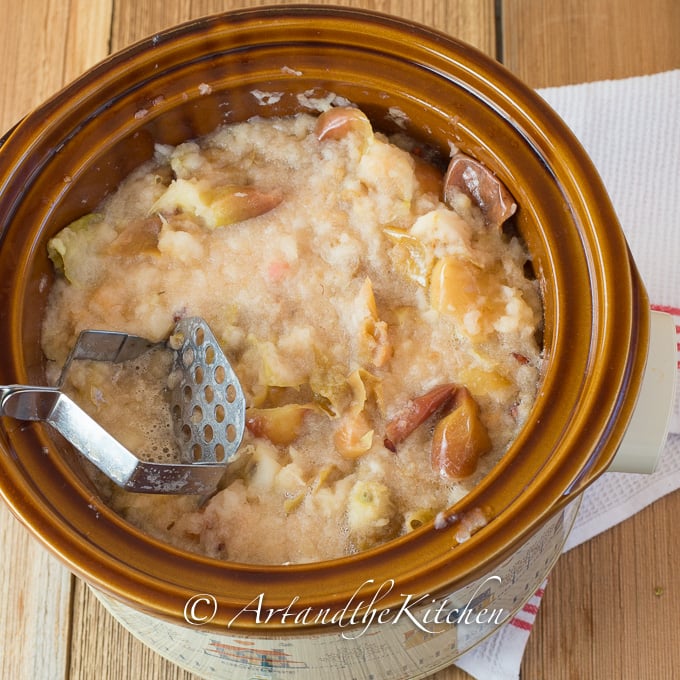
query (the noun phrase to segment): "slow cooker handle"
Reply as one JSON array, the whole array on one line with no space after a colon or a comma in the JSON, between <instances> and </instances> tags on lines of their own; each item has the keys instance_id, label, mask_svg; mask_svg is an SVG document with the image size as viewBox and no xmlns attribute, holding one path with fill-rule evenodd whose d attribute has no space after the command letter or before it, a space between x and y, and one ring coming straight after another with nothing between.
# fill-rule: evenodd
<instances>
[{"instance_id":1,"label":"slow cooker handle","mask_svg":"<svg viewBox=\"0 0 680 680\"><path fill-rule=\"evenodd\" d=\"M676 377L678 364L677 339L673 318L668 314L652 311L650 315L650 329L648 353L645 371L635 407L626 431L614 458L606 469L596 462L581 473L564 492L559 507L563 507L583 492L586 487L605 472L617 472L650 474L654 472L667 438L674 406Z\"/></svg>"},{"instance_id":2,"label":"slow cooker handle","mask_svg":"<svg viewBox=\"0 0 680 680\"><path fill-rule=\"evenodd\" d=\"M670 315L662 312L652 311L650 317L650 337L647 362L641 387L633 414L622 442L607 472L654 473L668 435L674 406L678 361L677 342L674 318Z\"/></svg>"}]
</instances>

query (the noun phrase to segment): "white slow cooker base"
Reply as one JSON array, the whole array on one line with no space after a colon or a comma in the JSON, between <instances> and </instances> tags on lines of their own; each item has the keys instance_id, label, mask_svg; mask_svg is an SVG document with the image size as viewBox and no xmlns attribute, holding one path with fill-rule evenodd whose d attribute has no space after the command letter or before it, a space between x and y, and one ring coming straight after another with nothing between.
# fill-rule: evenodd
<instances>
[{"instance_id":1,"label":"white slow cooker base","mask_svg":"<svg viewBox=\"0 0 680 680\"><path fill-rule=\"evenodd\" d=\"M142 642L173 663L207 680L230 678L234 680L283 679L317 680L326 676L338 680L411 680L424 677L447 666L510 621L542 583L561 553L576 516L581 499L580 495L548 522L506 561L468 586L444 598L423 600L423 606L409 609L420 624L432 618L444 599L446 604L442 612L451 612L450 622L461 618L461 623L446 623L446 613L438 615L439 624L424 623L424 627L438 632L423 632L408 615L394 616L385 623L341 629L330 624L328 633L304 636L295 635L276 637L240 635L231 629L220 632L202 630L199 626L185 626L169 623L133 609L92 588L93 592L115 619Z\"/></svg>"}]
</instances>

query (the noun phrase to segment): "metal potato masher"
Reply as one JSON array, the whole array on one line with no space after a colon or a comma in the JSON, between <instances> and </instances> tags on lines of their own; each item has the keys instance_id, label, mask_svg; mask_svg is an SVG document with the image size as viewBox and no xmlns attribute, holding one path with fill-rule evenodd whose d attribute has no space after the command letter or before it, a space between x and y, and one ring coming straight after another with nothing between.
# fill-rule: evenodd
<instances>
[{"instance_id":1,"label":"metal potato masher","mask_svg":"<svg viewBox=\"0 0 680 680\"><path fill-rule=\"evenodd\" d=\"M60 389L71 363L76 360L121 362L136 358L158 344L136 335L102 330L86 330L81 332L64 366L57 387L12 385L0 387L0 415L26 421L44 421L52 426L105 475L122 488L136 492L174 494L204 494L213 491L240 445L245 425L245 398L237 377L205 320L198 317L188 317L179 321L166 344L175 353L173 370L169 377L172 416L181 463L156 463L143 461L121 444Z\"/></svg>"}]
</instances>

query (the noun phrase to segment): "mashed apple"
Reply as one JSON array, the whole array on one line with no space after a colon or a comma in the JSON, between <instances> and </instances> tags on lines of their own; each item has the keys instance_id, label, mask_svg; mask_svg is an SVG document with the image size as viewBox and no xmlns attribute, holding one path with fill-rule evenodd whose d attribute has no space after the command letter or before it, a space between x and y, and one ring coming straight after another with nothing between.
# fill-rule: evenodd
<instances>
[{"instance_id":1,"label":"mashed apple","mask_svg":"<svg viewBox=\"0 0 680 680\"><path fill-rule=\"evenodd\" d=\"M530 257L521 241L502 225L516 208L505 188L474 160L455 151L446 176L418 157L418 150L374 132L367 118L358 109L339 107L314 116L254 120L222 127L208 136L173 147L157 146L154 159L137 170L96 210L61 230L48 244L57 273L44 323L43 347L55 379L81 329L92 328L131 332L159 342L167 338L179 317L200 316L207 320L238 376L247 399L247 429L237 457L228 465L217 493L206 497L133 494L122 490L93 471L92 476L106 502L130 522L174 545L221 559L268 565L331 559L363 550L424 525L468 492L499 461L525 421L536 394L541 368L541 306L537 283L525 274ZM124 365L77 361L71 368L66 391L122 443L145 460L178 461L166 392L172 351L160 348Z\"/></svg>"}]
</instances>

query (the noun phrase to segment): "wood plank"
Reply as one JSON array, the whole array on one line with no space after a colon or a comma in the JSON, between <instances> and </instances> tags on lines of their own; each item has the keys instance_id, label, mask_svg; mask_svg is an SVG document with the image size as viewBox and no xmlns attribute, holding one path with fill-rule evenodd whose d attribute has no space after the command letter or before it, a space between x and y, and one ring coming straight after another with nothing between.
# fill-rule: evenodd
<instances>
[{"instance_id":1,"label":"wood plank","mask_svg":"<svg viewBox=\"0 0 680 680\"><path fill-rule=\"evenodd\" d=\"M369 9L411 19L457 37L477 47L488 54L495 55L496 44L494 24L494 0L424 0L420 2L404 0L318 0L315 4L344 6ZM131 43L179 23L215 13L248 7L295 4L295 0L281 0L274 2L267 0L251 0L247 2L208 0L196 0L190 3L135 2L128 0L118 0L115 5L112 34L112 50L116 51Z\"/></svg>"},{"instance_id":2,"label":"wood plank","mask_svg":"<svg viewBox=\"0 0 680 680\"><path fill-rule=\"evenodd\" d=\"M67 29L68 17L63 3L58 3L50 9L48 0L38 0L32 3L9 2L3 8L4 19L0 26L0 60L4 71L0 87L0 124L3 131L62 85L65 48L62 40Z\"/></svg>"},{"instance_id":3,"label":"wood plank","mask_svg":"<svg viewBox=\"0 0 680 680\"><path fill-rule=\"evenodd\" d=\"M3 561L0 570L0 592L4 593L0 601L0 630L4 633L0 647L0 678L44 678L50 680L64 679L68 661L70 624L70 598L73 578L63 565L48 553L11 514L6 505L0 503L0 544L3 550Z\"/></svg>"},{"instance_id":4,"label":"wood plank","mask_svg":"<svg viewBox=\"0 0 680 680\"><path fill-rule=\"evenodd\" d=\"M563 0L559 2L546 2L542 0L505 0L502 4L503 48L503 62L534 88L648 74L680 67L680 41L677 36L680 25L680 3L675 0L658 0L648 3L631 0Z\"/></svg>"},{"instance_id":5,"label":"wood plank","mask_svg":"<svg viewBox=\"0 0 680 680\"><path fill-rule=\"evenodd\" d=\"M0 78L0 132L4 133L34 107L62 87L65 82L107 54L111 6L111 0L55 2L48 0L33 0L29 3L3 2L3 20L0 24L0 62L3 66ZM69 572L32 537L3 504L0 508L0 541L4 557L0 570L0 588L4 595L0 602L0 629L6 634L0 649L0 678L44 678L50 680L65 678L69 652L71 591L74 579Z\"/></svg>"},{"instance_id":6,"label":"wood plank","mask_svg":"<svg viewBox=\"0 0 680 680\"><path fill-rule=\"evenodd\" d=\"M90 588L77 579L74 595L74 604L72 626L71 659L68 680L91 680L98 677L102 680L152 679L175 680L199 680L197 676L181 669L152 651L115 621L93 594Z\"/></svg>"},{"instance_id":7,"label":"wood plank","mask_svg":"<svg viewBox=\"0 0 680 680\"><path fill-rule=\"evenodd\" d=\"M46 0L33 0L29 3L15 2L3 3L3 20L0 24L0 62L3 66L3 73L0 79L0 131L4 131L37 105L52 95L74 77L107 55L112 0L99 0L95 3L85 0L65 0L61 2Z\"/></svg>"},{"instance_id":8,"label":"wood plank","mask_svg":"<svg viewBox=\"0 0 680 680\"><path fill-rule=\"evenodd\" d=\"M66 36L64 42L66 48L65 52L64 67L62 76L64 84L70 82L86 70L106 57L110 50L109 40L113 7L113 0L68 0L69 9Z\"/></svg>"},{"instance_id":9,"label":"wood plank","mask_svg":"<svg viewBox=\"0 0 680 680\"><path fill-rule=\"evenodd\" d=\"M673 567L680 559L680 550L669 519L680 513L680 493L675 493L661 499L632 518L562 556L552 573L534 630L527 646L522 671L522 678L548 677L554 680L569 680L573 678L615 678L622 680L673 678L680 662L680 653L677 646L675 620L677 598L680 593L680 578Z\"/></svg>"},{"instance_id":10,"label":"wood plank","mask_svg":"<svg viewBox=\"0 0 680 680\"><path fill-rule=\"evenodd\" d=\"M661 500L624 523L561 557L552 574L534 631L528 643L522 668L522 678L532 679L542 677L560 680L575 678L614 678L627 679L673 677L680 660L680 652L673 642L674 596L680 589L680 579L669 567L680 560L680 544L670 538L669 518L680 514L680 494L676 493ZM546 3L542 0L507 0L502 3L503 51L504 64L533 87L554 86L600 79L631 77L680 67L680 43L676 36L680 21L680 4L673 0L643 3L632 0L565 0L560 3Z\"/></svg>"}]
</instances>

